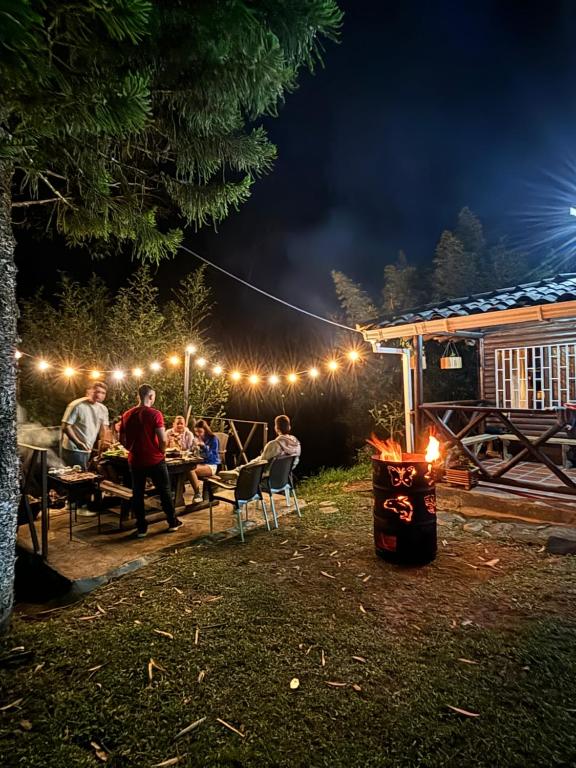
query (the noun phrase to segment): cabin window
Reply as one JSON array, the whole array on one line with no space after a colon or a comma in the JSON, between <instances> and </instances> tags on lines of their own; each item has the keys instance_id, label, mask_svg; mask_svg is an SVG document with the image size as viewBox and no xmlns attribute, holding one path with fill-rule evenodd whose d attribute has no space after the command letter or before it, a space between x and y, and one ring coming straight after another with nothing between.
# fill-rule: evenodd
<instances>
[{"instance_id":1,"label":"cabin window","mask_svg":"<svg viewBox=\"0 0 576 768\"><path fill-rule=\"evenodd\" d=\"M567 401L576 401L576 343L499 349L495 349L496 363L496 398L497 406L502 408L541 409L560 406Z\"/></svg>"}]
</instances>

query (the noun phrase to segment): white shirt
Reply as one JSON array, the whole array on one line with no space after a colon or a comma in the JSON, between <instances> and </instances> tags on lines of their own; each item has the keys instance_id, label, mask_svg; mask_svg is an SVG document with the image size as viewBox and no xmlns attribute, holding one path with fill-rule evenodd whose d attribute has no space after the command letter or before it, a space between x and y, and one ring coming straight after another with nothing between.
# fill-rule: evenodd
<instances>
[{"instance_id":1,"label":"white shirt","mask_svg":"<svg viewBox=\"0 0 576 768\"><path fill-rule=\"evenodd\" d=\"M69 403L63 416L62 423L72 425L79 438L91 448L95 445L102 426L109 426L108 408L99 402L91 402L88 398L82 397ZM62 438L62 449L91 453L79 448L64 432Z\"/></svg>"}]
</instances>

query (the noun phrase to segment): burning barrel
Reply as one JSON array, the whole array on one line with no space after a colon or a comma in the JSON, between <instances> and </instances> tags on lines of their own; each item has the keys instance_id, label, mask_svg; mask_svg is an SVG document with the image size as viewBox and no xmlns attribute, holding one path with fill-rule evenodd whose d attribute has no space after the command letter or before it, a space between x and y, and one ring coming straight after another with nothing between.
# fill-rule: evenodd
<instances>
[{"instance_id":1,"label":"burning barrel","mask_svg":"<svg viewBox=\"0 0 576 768\"><path fill-rule=\"evenodd\" d=\"M399 564L412 565L422 565L430 562L435 558L437 550L436 499L433 459L430 447L426 454L403 454L399 445L390 441L384 443L373 436L370 443L380 449L380 456L372 456L373 472L374 519L374 536L376 553L385 560ZM437 441L432 437L434 448L438 447Z\"/></svg>"}]
</instances>

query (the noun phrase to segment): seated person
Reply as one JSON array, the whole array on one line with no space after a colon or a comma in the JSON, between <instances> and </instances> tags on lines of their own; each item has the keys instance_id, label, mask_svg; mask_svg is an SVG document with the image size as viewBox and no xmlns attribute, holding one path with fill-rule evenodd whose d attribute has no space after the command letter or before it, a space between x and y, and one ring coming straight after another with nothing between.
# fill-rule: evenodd
<instances>
[{"instance_id":1,"label":"seated person","mask_svg":"<svg viewBox=\"0 0 576 768\"><path fill-rule=\"evenodd\" d=\"M194 431L203 462L190 472L190 479L194 492L194 503L202 501L202 496L200 492L200 487L199 478L211 477L217 473L218 466L220 462L219 451L219 441L205 420L201 419L195 424Z\"/></svg>"},{"instance_id":2,"label":"seated person","mask_svg":"<svg viewBox=\"0 0 576 768\"><path fill-rule=\"evenodd\" d=\"M261 454L255 458L251 460L248 464L264 461L269 462L276 458L291 457L295 457L294 468L298 463L301 452L301 445L299 441L295 436L291 434L291 424L288 415L277 415L274 421L274 425L276 438L266 443ZM221 475L223 479L232 480L236 478L241 468L241 466L234 470L222 472Z\"/></svg>"},{"instance_id":3,"label":"seated person","mask_svg":"<svg viewBox=\"0 0 576 768\"><path fill-rule=\"evenodd\" d=\"M190 451L195 447L196 443L195 437L191 430L187 428L184 416L178 414L173 422L172 428L168 429L166 433L167 448L178 448L183 451Z\"/></svg>"}]
</instances>

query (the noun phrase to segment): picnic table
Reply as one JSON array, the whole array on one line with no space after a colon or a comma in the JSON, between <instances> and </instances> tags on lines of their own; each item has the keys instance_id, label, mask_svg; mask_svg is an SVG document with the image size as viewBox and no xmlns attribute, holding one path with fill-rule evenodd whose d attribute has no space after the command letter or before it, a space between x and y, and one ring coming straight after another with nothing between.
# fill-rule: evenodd
<instances>
[{"instance_id":1,"label":"picnic table","mask_svg":"<svg viewBox=\"0 0 576 768\"><path fill-rule=\"evenodd\" d=\"M166 456L166 463L169 475L173 481L174 499L175 506L177 511L185 509L184 494L185 483L189 472L205 460L198 457L174 457ZM127 457L118 455L110 456L104 455L105 460L106 459L122 478L122 485L127 489L131 489L131 475Z\"/></svg>"}]
</instances>

